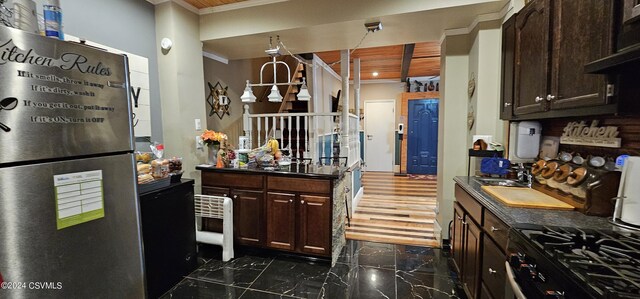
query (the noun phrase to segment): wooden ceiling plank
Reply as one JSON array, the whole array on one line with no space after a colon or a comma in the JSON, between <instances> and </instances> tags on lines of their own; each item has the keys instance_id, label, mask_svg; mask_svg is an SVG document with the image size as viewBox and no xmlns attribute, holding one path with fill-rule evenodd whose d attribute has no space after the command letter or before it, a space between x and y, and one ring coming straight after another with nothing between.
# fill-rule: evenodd
<instances>
[{"instance_id":1,"label":"wooden ceiling plank","mask_svg":"<svg viewBox=\"0 0 640 299\"><path fill-rule=\"evenodd\" d=\"M406 82L406 79L408 74L412 59L415 46L415 44L405 44L403 54L401 66L401 82Z\"/></svg>"}]
</instances>

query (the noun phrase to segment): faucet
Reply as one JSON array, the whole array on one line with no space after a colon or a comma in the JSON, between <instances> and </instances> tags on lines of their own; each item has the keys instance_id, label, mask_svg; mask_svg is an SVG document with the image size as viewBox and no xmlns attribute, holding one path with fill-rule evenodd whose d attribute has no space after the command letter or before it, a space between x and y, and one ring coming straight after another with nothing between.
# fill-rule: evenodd
<instances>
[{"instance_id":1,"label":"faucet","mask_svg":"<svg viewBox=\"0 0 640 299\"><path fill-rule=\"evenodd\" d=\"M524 166L524 163L518 163L517 177L519 182L524 184L528 186L527 187L531 188L533 179L530 169Z\"/></svg>"}]
</instances>

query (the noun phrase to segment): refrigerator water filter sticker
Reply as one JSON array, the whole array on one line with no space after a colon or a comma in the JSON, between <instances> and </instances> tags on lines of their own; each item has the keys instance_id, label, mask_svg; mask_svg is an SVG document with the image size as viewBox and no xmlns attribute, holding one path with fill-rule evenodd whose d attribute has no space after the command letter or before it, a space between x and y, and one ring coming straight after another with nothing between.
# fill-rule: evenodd
<instances>
[{"instance_id":1,"label":"refrigerator water filter sticker","mask_svg":"<svg viewBox=\"0 0 640 299\"><path fill-rule=\"evenodd\" d=\"M57 226L58 230L104 217L104 206L103 179L102 170L91 171L54 175L54 184L56 204Z\"/></svg>"}]
</instances>

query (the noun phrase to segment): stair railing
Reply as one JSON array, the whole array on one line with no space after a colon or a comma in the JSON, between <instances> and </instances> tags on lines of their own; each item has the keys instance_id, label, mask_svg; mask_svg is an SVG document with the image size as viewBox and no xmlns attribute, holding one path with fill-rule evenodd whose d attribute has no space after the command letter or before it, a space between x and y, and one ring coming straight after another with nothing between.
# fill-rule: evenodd
<instances>
[{"instance_id":1,"label":"stair railing","mask_svg":"<svg viewBox=\"0 0 640 299\"><path fill-rule=\"evenodd\" d=\"M338 134L337 129L341 126L333 119L338 119L339 113L335 112L329 113L281 113L249 114L249 105L245 105L244 110L243 119L244 135L249 137L252 149L263 145L271 138L280 139L280 149L290 149L292 158L297 160L310 159L315 162L319 161L319 157L331 156L335 144L338 139Z\"/></svg>"}]
</instances>

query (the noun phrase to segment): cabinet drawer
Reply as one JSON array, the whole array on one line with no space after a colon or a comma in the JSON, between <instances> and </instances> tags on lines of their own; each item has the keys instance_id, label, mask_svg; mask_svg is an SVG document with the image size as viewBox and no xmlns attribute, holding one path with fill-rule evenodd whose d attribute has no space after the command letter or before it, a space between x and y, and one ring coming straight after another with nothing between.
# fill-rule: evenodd
<instances>
[{"instance_id":1,"label":"cabinet drawer","mask_svg":"<svg viewBox=\"0 0 640 299\"><path fill-rule=\"evenodd\" d=\"M273 190L288 191L297 192L314 193L331 194L331 185L329 180L311 179L298 178L280 177L269 176L267 184L269 190Z\"/></svg>"},{"instance_id":2,"label":"cabinet drawer","mask_svg":"<svg viewBox=\"0 0 640 299\"><path fill-rule=\"evenodd\" d=\"M504 264L506 257L490 238L484 238L483 242L484 244L482 262L483 260L482 271L481 270L482 283L486 286L493 298L498 299L505 299L505 294L506 276Z\"/></svg>"},{"instance_id":3,"label":"cabinet drawer","mask_svg":"<svg viewBox=\"0 0 640 299\"><path fill-rule=\"evenodd\" d=\"M484 213L484 222L483 227L487 235L491 237L504 252L506 252L507 245L508 239L508 235L509 227L489 211L485 210Z\"/></svg>"},{"instance_id":4,"label":"cabinet drawer","mask_svg":"<svg viewBox=\"0 0 640 299\"><path fill-rule=\"evenodd\" d=\"M202 171L202 186L217 186L226 187L230 186L234 187L239 188L262 189L264 185L264 176L260 175L244 174L228 173L212 172L206 171Z\"/></svg>"},{"instance_id":5,"label":"cabinet drawer","mask_svg":"<svg viewBox=\"0 0 640 299\"><path fill-rule=\"evenodd\" d=\"M459 203L477 223L482 223L482 206L476 200L457 184L455 186L455 198Z\"/></svg>"}]
</instances>

